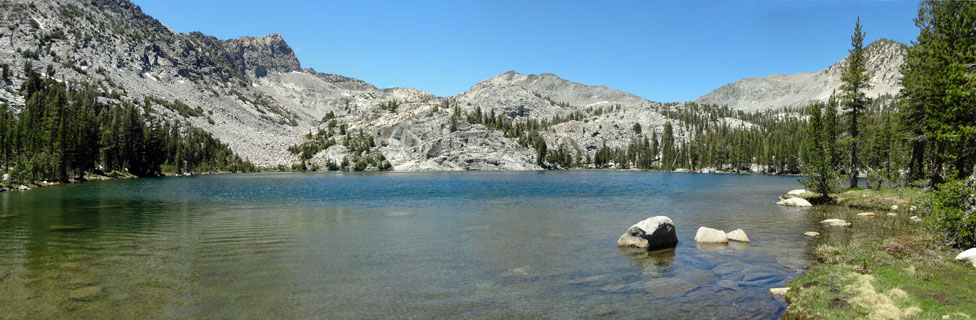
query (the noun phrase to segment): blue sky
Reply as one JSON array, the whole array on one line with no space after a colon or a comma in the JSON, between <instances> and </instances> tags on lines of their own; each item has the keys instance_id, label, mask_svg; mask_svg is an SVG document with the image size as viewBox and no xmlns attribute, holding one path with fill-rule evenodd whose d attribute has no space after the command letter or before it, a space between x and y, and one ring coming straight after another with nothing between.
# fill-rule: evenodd
<instances>
[{"instance_id":1,"label":"blue sky","mask_svg":"<svg viewBox=\"0 0 976 320\"><path fill-rule=\"evenodd\" d=\"M413 87L445 97L461 93L476 83L512 69L524 73L553 73L571 81L623 90L651 100L666 102L691 100L738 78L818 71L846 56L855 19L860 15L868 43L882 37L909 44L919 33L912 20L917 15L918 1L525 1L468 1L464 0L372 1L133 0L141 8L177 32L199 31L223 39L279 33L292 46L303 66L360 79L381 87Z\"/></svg>"}]
</instances>

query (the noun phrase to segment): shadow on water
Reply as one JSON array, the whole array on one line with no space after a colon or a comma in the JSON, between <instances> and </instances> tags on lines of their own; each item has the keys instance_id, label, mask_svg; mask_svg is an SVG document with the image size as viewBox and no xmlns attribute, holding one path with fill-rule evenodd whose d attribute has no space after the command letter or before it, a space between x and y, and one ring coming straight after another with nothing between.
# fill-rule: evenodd
<instances>
[{"instance_id":1,"label":"shadow on water","mask_svg":"<svg viewBox=\"0 0 976 320\"><path fill-rule=\"evenodd\" d=\"M667 248L657 248L649 250L644 248L618 247L619 251L627 255L630 259L633 266L641 267L652 266L666 266L670 265L675 261L675 245Z\"/></svg>"}]
</instances>

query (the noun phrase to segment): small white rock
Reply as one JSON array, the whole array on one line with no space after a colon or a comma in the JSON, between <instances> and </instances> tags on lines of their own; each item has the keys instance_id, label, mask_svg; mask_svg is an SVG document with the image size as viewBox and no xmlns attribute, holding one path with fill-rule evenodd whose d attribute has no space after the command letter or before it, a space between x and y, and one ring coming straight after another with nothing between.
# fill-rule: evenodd
<instances>
[{"instance_id":1,"label":"small white rock","mask_svg":"<svg viewBox=\"0 0 976 320\"><path fill-rule=\"evenodd\" d=\"M726 233L726 235L727 239L731 241L750 242L750 241L745 232L741 229L737 229L733 231Z\"/></svg>"},{"instance_id":2,"label":"small white rock","mask_svg":"<svg viewBox=\"0 0 976 320\"><path fill-rule=\"evenodd\" d=\"M867 218L872 218L876 216L877 215L873 212L861 212L863 213L858 213L857 216Z\"/></svg>"},{"instance_id":3,"label":"small white rock","mask_svg":"<svg viewBox=\"0 0 976 320\"><path fill-rule=\"evenodd\" d=\"M899 206L897 205L892 205L891 208L891 210L898 210Z\"/></svg>"},{"instance_id":4,"label":"small white rock","mask_svg":"<svg viewBox=\"0 0 976 320\"><path fill-rule=\"evenodd\" d=\"M787 193L789 195L801 195L808 192L804 189L794 189L796 190L792 190Z\"/></svg>"},{"instance_id":5,"label":"small white rock","mask_svg":"<svg viewBox=\"0 0 976 320\"><path fill-rule=\"evenodd\" d=\"M790 288L786 287L788 288L770 288L770 293L774 295L781 296L785 295L789 290Z\"/></svg>"},{"instance_id":6,"label":"small white rock","mask_svg":"<svg viewBox=\"0 0 976 320\"><path fill-rule=\"evenodd\" d=\"M828 219L821 221L822 224L826 224L830 226L837 226L846 227L851 225L851 223L844 221L846 220L838 219Z\"/></svg>"},{"instance_id":7,"label":"small white rock","mask_svg":"<svg viewBox=\"0 0 976 320\"><path fill-rule=\"evenodd\" d=\"M888 215L887 216L891 217L895 217L898 215L895 213L890 212L886 214Z\"/></svg>"},{"instance_id":8,"label":"small white rock","mask_svg":"<svg viewBox=\"0 0 976 320\"><path fill-rule=\"evenodd\" d=\"M777 202L776 204L778 205L796 207L811 207L812 205L811 203L804 199L800 198L793 197L793 198L784 199Z\"/></svg>"},{"instance_id":9,"label":"small white rock","mask_svg":"<svg viewBox=\"0 0 976 320\"><path fill-rule=\"evenodd\" d=\"M911 216L910 219L912 222L921 222L922 220L922 219L916 216Z\"/></svg>"},{"instance_id":10,"label":"small white rock","mask_svg":"<svg viewBox=\"0 0 976 320\"><path fill-rule=\"evenodd\" d=\"M808 237L816 237L820 236L820 234L819 232L809 231L807 232L805 232L804 235Z\"/></svg>"},{"instance_id":11,"label":"small white rock","mask_svg":"<svg viewBox=\"0 0 976 320\"><path fill-rule=\"evenodd\" d=\"M727 243L729 240L725 232L719 230L706 227L700 227L697 231L694 240L695 242L704 243Z\"/></svg>"}]
</instances>

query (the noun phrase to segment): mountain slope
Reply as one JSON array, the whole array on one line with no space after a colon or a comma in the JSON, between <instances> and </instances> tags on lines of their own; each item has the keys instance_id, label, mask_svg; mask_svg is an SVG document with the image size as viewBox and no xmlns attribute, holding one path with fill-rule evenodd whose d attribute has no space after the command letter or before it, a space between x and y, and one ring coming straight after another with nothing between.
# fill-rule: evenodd
<instances>
[{"instance_id":1,"label":"mountain slope","mask_svg":"<svg viewBox=\"0 0 976 320\"><path fill-rule=\"evenodd\" d=\"M815 101L825 101L842 83L841 78L842 68L847 64L847 57L826 69L811 73L801 73L790 75L775 75L757 78L745 78L718 88L711 92L698 98L695 102L708 104L727 105L732 108L749 111L783 107L803 106ZM866 46L867 68L872 75L869 81L871 88L866 91L868 98L887 94L896 95L901 88L900 83L901 75L899 69L907 52L907 46L898 42L886 39L880 39Z\"/></svg>"},{"instance_id":2,"label":"mountain slope","mask_svg":"<svg viewBox=\"0 0 976 320\"><path fill-rule=\"evenodd\" d=\"M420 90L405 88L381 89L363 81L304 68L280 34L223 40L197 32L186 34L174 32L127 0L79 0L35 1L16 0L0 2L0 62L9 66L12 73L0 86L0 101L17 109L25 105L20 90L25 80L24 66L43 73L50 71L59 81L92 83L98 87L99 101L108 105L132 104L159 117L192 124L213 134L255 165L266 167L306 164L323 168L334 164L375 170L385 161L396 170L535 170L552 165L539 157L538 139L553 149L568 151L577 161L594 157L600 147L623 148L641 137L634 128L640 126L644 134L661 133L664 123L672 122L676 139L689 140L688 126L662 115L662 110L682 107L654 102L620 91L568 81L552 74L526 75L511 71L479 83L454 97L439 97ZM479 110L486 115L494 114L509 124L533 127L530 131L512 131L466 118Z\"/></svg>"},{"instance_id":3,"label":"mountain slope","mask_svg":"<svg viewBox=\"0 0 976 320\"><path fill-rule=\"evenodd\" d=\"M467 91L455 97L462 105L468 106L469 111L476 107L486 110L493 110L515 119L527 118L552 120L559 117L564 119L576 113L580 119L560 122L541 133L552 148L565 145L570 150L592 157L596 149L604 145L612 147L624 147L635 137L631 130L636 122L648 131L660 131L667 119L655 110L663 105L627 93L602 86L590 86L566 80L553 74L525 75L512 70L494 78L478 83Z\"/></svg>"}]
</instances>

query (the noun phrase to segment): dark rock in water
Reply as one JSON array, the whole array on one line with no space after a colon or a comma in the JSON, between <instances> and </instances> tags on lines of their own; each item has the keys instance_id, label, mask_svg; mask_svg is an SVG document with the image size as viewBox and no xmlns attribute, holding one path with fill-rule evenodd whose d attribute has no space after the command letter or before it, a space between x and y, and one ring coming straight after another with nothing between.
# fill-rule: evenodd
<instances>
[{"instance_id":1,"label":"dark rock in water","mask_svg":"<svg viewBox=\"0 0 976 320\"><path fill-rule=\"evenodd\" d=\"M639 222L628 229L618 240L618 247L651 248L674 246L678 241L676 237L675 228L671 219L665 216L655 216Z\"/></svg>"},{"instance_id":2,"label":"dark rock in water","mask_svg":"<svg viewBox=\"0 0 976 320\"><path fill-rule=\"evenodd\" d=\"M82 231L87 229L87 228L79 226L61 225L53 225L49 227L49 231L61 232L65 232Z\"/></svg>"}]
</instances>

